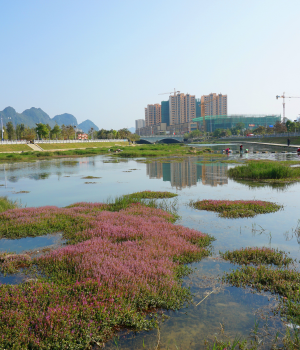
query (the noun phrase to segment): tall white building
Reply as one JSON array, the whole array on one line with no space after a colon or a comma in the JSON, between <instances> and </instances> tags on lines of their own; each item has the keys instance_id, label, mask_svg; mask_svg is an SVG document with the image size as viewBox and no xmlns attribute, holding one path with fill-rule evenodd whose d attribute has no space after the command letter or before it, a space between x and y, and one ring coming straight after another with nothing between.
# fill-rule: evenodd
<instances>
[{"instance_id":1,"label":"tall white building","mask_svg":"<svg viewBox=\"0 0 300 350\"><path fill-rule=\"evenodd\" d=\"M137 119L139 120L135 120L135 127L137 133L137 130L143 127L145 127L145 120L143 119Z\"/></svg>"},{"instance_id":2,"label":"tall white building","mask_svg":"<svg viewBox=\"0 0 300 350\"><path fill-rule=\"evenodd\" d=\"M191 122L193 118L196 118L196 110L195 95L180 93L178 94L174 94L169 97L169 125L181 124L184 123Z\"/></svg>"}]
</instances>

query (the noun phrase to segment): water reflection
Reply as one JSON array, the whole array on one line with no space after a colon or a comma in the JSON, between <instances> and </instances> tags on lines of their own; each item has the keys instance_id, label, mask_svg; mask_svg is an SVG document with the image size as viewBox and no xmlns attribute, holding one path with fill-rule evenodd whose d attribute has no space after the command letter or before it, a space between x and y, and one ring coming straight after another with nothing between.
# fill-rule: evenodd
<instances>
[{"instance_id":1,"label":"water reflection","mask_svg":"<svg viewBox=\"0 0 300 350\"><path fill-rule=\"evenodd\" d=\"M195 158L190 157L180 162L164 163L155 161L146 165L146 172L150 179L162 179L165 181L170 182L172 187L180 190L187 187L197 186L197 182L202 181L203 186L204 185L214 186L228 184L227 173L228 165L223 163L211 163L207 164L201 163L196 163Z\"/></svg>"}]
</instances>

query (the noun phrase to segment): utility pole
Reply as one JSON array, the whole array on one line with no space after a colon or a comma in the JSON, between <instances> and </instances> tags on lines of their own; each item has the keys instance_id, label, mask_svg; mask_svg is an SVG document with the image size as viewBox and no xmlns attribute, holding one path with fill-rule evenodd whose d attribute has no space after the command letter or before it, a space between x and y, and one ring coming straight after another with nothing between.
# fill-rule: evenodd
<instances>
[{"instance_id":1,"label":"utility pole","mask_svg":"<svg viewBox=\"0 0 300 350\"><path fill-rule=\"evenodd\" d=\"M4 131L3 128L3 119L1 116L1 125L2 137L2 141L4 141L3 132Z\"/></svg>"}]
</instances>

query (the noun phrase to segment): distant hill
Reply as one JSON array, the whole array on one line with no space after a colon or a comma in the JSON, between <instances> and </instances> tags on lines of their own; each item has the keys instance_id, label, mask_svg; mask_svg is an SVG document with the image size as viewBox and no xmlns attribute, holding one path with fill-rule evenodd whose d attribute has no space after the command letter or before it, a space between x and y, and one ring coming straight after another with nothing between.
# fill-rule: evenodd
<instances>
[{"instance_id":1,"label":"distant hill","mask_svg":"<svg viewBox=\"0 0 300 350\"><path fill-rule=\"evenodd\" d=\"M135 133L135 129L136 131L135 127L132 127L130 128L127 129L132 133Z\"/></svg>"},{"instance_id":2,"label":"distant hill","mask_svg":"<svg viewBox=\"0 0 300 350\"><path fill-rule=\"evenodd\" d=\"M10 121L15 125L24 123L23 124L28 126L31 127L35 127L37 122L38 123L49 124L52 128L55 124L49 116L39 108L33 108L26 110L22 113L17 113L14 108L10 107L6 107L3 111L0 111L0 116L3 120L3 124L6 125L7 122Z\"/></svg>"},{"instance_id":3,"label":"distant hill","mask_svg":"<svg viewBox=\"0 0 300 350\"><path fill-rule=\"evenodd\" d=\"M48 114L44 112L41 108L37 108L33 107L29 109L27 109L21 113L17 113L15 109L11 107L7 107L2 111L0 111L0 116L3 120L3 125L6 125L10 120L15 126L18 124L23 124L29 127L36 127L36 123L48 124L53 128L55 124L62 125L75 125L81 129L85 132L89 131L92 126L97 132L99 129L92 121L86 120L79 125L76 117L71 114L66 113L58 115L51 119Z\"/></svg>"},{"instance_id":4,"label":"distant hill","mask_svg":"<svg viewBox=\"0 0 300 350\"><path fill-rule=\"evenodd\" d=\"M99 131L99 129L93 122L89 120L85 120L85 121L79 124L78 127L78 128L83 130L83 132L88 133L92 127L95 131Z\"/></svg>"},{"instance_id":5,"label":"distant hill","mask_svg":"<svg viewBox=\"0 0 300 350\"><path fill-rule=\"evenodd\" d=\"M52 119L60 126L64 124L65 125L73 125L77 126L78 124L77 119L72 115L67 113L63 113L65 114L57 115Z\"/></svg>"},{"instance_id":6,"label":"distant hill","mask_svg":"<svg viewBox=\"0 0 300 350\"><path fill-rule=\"evenodd\" d=\"M25 116L26 120L25 124L29 126L28 123L31 123L31 125L29 125L33 127L37 126L34 124L38 123L49 124L52 128L55 124L55 122L50 118L48 114L44 112L41 108L36 108L32 107L32 108L26 110L22 112L22 115ZM15 125L14 121L13 122Z\"/></svg>"}]
</instances>

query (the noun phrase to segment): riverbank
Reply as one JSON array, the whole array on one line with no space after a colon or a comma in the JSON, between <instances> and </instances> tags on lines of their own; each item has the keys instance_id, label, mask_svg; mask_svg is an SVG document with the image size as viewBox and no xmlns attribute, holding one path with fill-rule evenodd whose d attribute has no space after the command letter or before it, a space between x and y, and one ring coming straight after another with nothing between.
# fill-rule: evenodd
<instances>
[{"instance_id":1,"label":"riverbank","mask_svg":"<svg viewBox=\"0 0 300 350\"><path fill-rule=\"evenodd\" d=\"M110 155L116 157L128 158L151 157L180 156L191 155L208 155L212 151L208 148L200 149L193 147L186 146L182 144L139 145L122 146L119 143L112 146L106 145L102 147L90 147L83 149L71 149L62 151L56 150L51 150L39 152L31 151L33 152L9 153L0 153L0 163L15 162L26 162L30 161L50 159L66 157L94 156L104 154ZM218 155L222 157L223 155Z\"/></svg>"}]
</instances>

